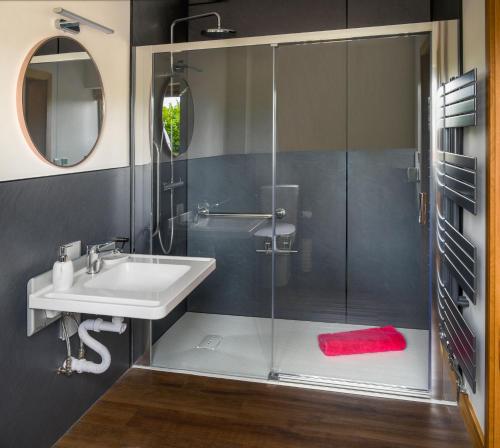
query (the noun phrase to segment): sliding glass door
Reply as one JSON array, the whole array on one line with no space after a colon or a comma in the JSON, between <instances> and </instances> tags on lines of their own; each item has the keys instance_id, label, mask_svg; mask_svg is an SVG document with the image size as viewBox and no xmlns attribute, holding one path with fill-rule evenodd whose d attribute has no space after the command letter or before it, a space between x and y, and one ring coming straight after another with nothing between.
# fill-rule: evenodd
<instances>
[{"instance_id":1,"label":"sliding glass door","mask_svg":"<svg viewBox=\"0 0 500 448\"><path fill-rule=\"evenodd\" d=\"M272 48L268 46L253 46L181 52L172 55L165 53L158 56L155 65L155 83L160 87L170 80L173 72L175 83L188 87L192 103L192 122L189 149L173 160L173 186L180 185L174 192L173 219L169 215L171 195L165 182L160 185L163 215L161 221L164 238L167 242L173 231L174 241L183 240L181 255L216 258L216 270L172 314L172 318L153 323L152 365L170 369L236 376L267 378L271 367L272 287L272 266L260 251L271 252L272 223L272 168L273 164L272 147ZM170 156L167 152L160 156L161 171L167 184L171 178ZM153 243L157 253L161 253L158 235Z\"/></svg>"},{"instance_id":2,"label":"sliding glass door","mask_svg":"<svg viewBox=\"0 0 500 448\"><path fill-rule=\"evenodd\" d=\"M156 367L213 374L294 381L418 393L428 390L430 313L427 198L429 175L428 99L429 93L429 36L419 35L325 42L215 48L156 54L154 61L154 143L152 151L152 246L153 253L216 258L217 268L169 317L153 323L151 361ZM394 326L406 339L406 348L398 352L328 356L319 348L317 336L378 326ZM162 127L179 127L176 142L187 149L171 157ZM166 85L173 94L165 97Z\"/></svg>"},{"instance_id":3,"label":"sliding glass door","mask_svg":"<svg viewBox=\"0 0 500 448\"><path fill-rule=\"evenodd\" d=\"M429 170L428 161L429 148L427 112L429 72L429 36L420 35L321 43L280 45L275 50L276 129L276 168L275 191L276 207L287 209L287 217L275 222L275 263L273 377L294 381L352 384L423 391L428 390L430 313L429 294L428 222L426 208ZM406 349L399 352L327 357L318 346L318 335L388 325L396 327L406 340Z\"/></svg>"}]
</instances>

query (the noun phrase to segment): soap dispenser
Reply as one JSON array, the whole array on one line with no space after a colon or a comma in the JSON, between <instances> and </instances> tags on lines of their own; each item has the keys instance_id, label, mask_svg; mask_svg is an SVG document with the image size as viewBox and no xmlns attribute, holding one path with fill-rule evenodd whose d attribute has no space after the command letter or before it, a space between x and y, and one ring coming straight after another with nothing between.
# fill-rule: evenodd
<instances>
[{"instance_id":1,"label":"soap dispenser","mask_svg":"<svg viewBox=\"0 0 500 448\"><path fill-rule=\"evenodd\" d=\"M67 254L67 246L59 246L59 253L58 260L54 264L52 274L52 279L54 291L61 291L68 290L73 285L74 273L73 262L69 258Z\"/></svg>"}]
</instances>

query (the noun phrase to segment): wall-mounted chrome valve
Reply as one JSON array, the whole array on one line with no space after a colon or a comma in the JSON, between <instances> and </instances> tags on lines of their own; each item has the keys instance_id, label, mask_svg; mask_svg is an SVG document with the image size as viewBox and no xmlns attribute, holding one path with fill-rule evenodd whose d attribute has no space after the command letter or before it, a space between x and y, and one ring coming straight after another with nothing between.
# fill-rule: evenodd
<instances>
[{"instance_id":1,"label":"wall-mounted chrome valve","mask_svg":"<svg viewBox=\"0 0 500 448\"><path fill-rule=\"evenodd\" d=\"M277 208L275 211L275 215L277 219L281 219L285 217L286 215L286 210L283 208Z\"/></svg>"}]
</instances>

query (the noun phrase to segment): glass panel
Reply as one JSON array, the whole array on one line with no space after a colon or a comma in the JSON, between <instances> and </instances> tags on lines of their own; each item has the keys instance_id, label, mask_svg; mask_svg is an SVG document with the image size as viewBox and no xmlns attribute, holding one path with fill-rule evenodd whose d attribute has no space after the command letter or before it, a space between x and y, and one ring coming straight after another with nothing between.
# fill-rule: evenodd
<instances>
[{"instance_id":1,"label":"glass panel","mask_svg":"<svg viewBox=\"0 0 500 448\"><path fill-rule=\"evenodd\" d=\"M427 280L427 226L419 224L419 193L427 190L428 174L428 141L427 116L419 114L422 103L427 104L428 92L422 93L421 86L428 76L429 40L424 35L407 38L374 39L349 42L348 72L349 76L349 116L348 137L349 141L348 170L348 276L347 319L349 323L386 325L423 330L429 330L429 318ZM425 66L426 72L421 71L421 65Z\"/></svg>"},{"instance_id":2,"label":"glass panel","mask_svg":"<svg viewBox=\"0 0 500 448\"><path fill-rule=\"evenodd\" d=\"M345 321L346 225L346 161L347 127L346 62L347 42L307 44L279 46L276 50L277 133L277 164L276 205L287 210L286 218L276 221L276 242L278 250L276 256L275 323L274 370L293 374L318 374L317 367L308 355L317 351L316 335L331 323ZM335 373L329 371L326 376Z\"/></svg>"},{"instance_id":3,"label":"glass panel","mask_svg":"<svg viewBox=\"0 0 500 448\"><path fill-rule=\"evenodd\" d=\"M428 193L429 151L427 99L429 95L429 40L427 36L407 36L328 43L280 46L276 51L277 126L278 141L276 193L276 207L292 207L292 186L298 186L297 213L291 213L288 221L276 221L276 267L274 369L281 377L294 376L306 381L331 381L338 380L419 390L428 390L429 337L430 325L428 278L428 223L419 224L419 200L421 193ZM400 352L328 357L319 349L318 334L356 330L381 325L393 325L404 335L408 347Z\"/></svg>"},{"instance_id":4,"label":"glass panel","mask_svg":"<svg viewBox=\"0 0 500 448\"><path fill-rule=\"evenodd\" d=\"M173 369L266 378L270 370L271 344L271 268L256 251L264 233L272 233L271 220L265 214L271 215L272 171L272 49L268 46L203 50L178 53L173 57L173 72L188 85L193 104L191 116L192 124L186 119L190 133L188 147L171 159L169 152L164 154L165 165L162 177L164 181L184 184L161 195L163 215L175 218L162 221L165 247L174 229L173 253L191 256L217 258L217 268L170 317L162 322L153 322L152 365ZM169 72L170 54L164 54L155 62L156 76ZM161 248L158 236L154 239L155 252L160 253ZM170 191L174 196L174 208L170 210ZM169 172L173 159L174 175ZM255 214L246 217L240 214Z\"/></svg>"}]
</instances>

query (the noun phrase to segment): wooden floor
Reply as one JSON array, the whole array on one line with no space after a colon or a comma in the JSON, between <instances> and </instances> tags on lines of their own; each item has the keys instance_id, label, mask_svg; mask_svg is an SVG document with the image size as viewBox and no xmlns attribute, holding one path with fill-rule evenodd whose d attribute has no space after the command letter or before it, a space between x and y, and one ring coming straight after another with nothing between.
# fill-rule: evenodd
<instances>
[{"instance_id":1,"label":"wooden floor","mask_svg":"<svg viewBox=\"0 0 500 448\"><path fill-rule=\"evenodd\" d=\"M131 368L55 446L61 448L165 447L170 448L343 448L358 447L363 448L448 447L459 448L471 446L457 407L367 397L279 386L151 371Z\"/></svg>"}]
</instances>

